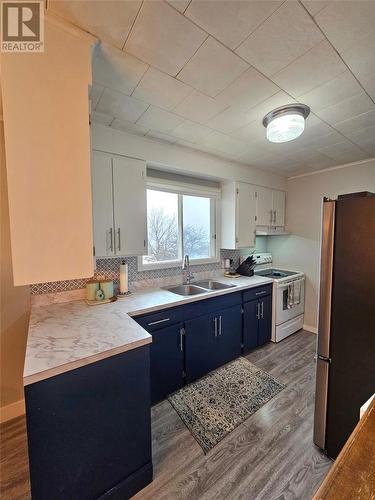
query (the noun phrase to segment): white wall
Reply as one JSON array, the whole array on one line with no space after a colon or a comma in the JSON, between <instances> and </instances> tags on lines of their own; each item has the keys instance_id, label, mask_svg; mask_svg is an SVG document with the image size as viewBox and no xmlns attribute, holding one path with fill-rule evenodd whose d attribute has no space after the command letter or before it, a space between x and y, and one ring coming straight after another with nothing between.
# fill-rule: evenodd
<instances>
[{"instance_id":1,"label":"white wall","mask_svg":"<svg viewBox=\"0 0 375 500\"><path fill-rule=\"evenodd\" d=\"M321 206L323 196L334 198L340 194L363 191L370 191L375 192L375 159L367 162L306 176L287 179L287 197L286 206L287 228L292 234L288 236L268 237L268 251L272 252L275 266L305 271L306 275L306 290L305 323L308 327L317 328L317 317L319 278Z\"/></svg>"},{"instance_id":2,"label":"white wall","mask_svg":"<svg viewBox=\"0 0 375 500\"><path fill-rule=\"evenodd\" d=\"M229 160L222 160L214 156L176 145L163 143L147 138L120 131L94 123L92 127L92 149L129 156L145 160L155 166L162 166L176 172L222 180L236 180L283 190L287 189L285 177Z\"/></svg>"}]
</instances>

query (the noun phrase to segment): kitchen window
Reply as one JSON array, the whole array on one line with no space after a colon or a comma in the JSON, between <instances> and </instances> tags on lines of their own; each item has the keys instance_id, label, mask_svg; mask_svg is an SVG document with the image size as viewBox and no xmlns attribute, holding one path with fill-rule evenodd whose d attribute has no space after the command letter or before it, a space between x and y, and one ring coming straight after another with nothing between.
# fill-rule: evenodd
<instances>
[{"instance_id":1,"label":"kitchen window","mask_svg":"<svg viewBox=\"0 0 375 500\"><path fill-rule=\"evenodd\" d=\"M179 188L175 186L157 186L150 184L147 190L147 220L148 242L148 255L139 258L138 265L139 270L156 269L180 266L184 255L188 254L192 264L200 264L218 261L216 228L217 214L217 207L216 196L209 192L194 191L183 186Z\"/></svg>"}]
</instances>

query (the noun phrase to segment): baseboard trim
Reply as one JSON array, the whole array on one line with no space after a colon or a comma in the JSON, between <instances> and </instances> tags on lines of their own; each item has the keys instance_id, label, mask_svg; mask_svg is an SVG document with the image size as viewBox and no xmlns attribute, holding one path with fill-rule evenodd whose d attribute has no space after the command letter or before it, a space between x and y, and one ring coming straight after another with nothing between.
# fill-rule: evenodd
<instances>
[{"instance_id":1,"label":"baseboard trim","mask_svg":"<svg viewBox=\"0 0 375 500\"><path fill-rule=\"evenodd\" d=\"M0 408L0 423L3 423L10 420L25 414L25 404L24 400L20 400L8 405Z\"/></svg>"},{"instance_id":2,"label":"baseboard trim","mask_svg":"<svg viewBox=\"0 0 375 500\"><path fill-rule=\"evenodd\" d=\"M318 329L315 327L308 325L304 324L303 327L303 329L312 333L316 334L318 333Z\"/></svg>"}]
</instances>

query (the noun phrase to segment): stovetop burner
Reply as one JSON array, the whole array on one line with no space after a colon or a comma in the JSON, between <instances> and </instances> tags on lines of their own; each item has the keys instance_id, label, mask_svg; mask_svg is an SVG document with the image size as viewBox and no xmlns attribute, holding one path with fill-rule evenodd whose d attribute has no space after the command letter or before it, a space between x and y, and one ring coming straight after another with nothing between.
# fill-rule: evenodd
<instances>
[{"instance_id":1,"label":"stovetop burner","mask_svg":"<svg viewBox=\"0 0 375 500\"><path fill-rule=\"evenodd\" d=\"M266 269L257 271L253 274L257 275L262 276L274 279L278 279L283 278L297 274L296 272L280 270L279 269L269 268L271 269Z\"/></svg>"}]
</instances>

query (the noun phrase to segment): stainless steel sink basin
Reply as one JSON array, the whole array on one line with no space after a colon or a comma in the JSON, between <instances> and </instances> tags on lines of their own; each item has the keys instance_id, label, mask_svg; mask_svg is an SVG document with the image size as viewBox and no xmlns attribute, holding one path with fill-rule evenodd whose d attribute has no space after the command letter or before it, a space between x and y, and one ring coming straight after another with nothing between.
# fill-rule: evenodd
<instances>
[{"instance_id":1,"label":"stainless steel sink basin","mask_svg":"<svg viewBox=\"0 0 375 500\"><path fill-rule=\"evenodd\" d=\"M195 285L179 285L177 286L164 288L167 290L173 293L183 296L188 296L200 294L205 293L210 290L208 290Z\"/></svg>"},{"instance_id":2,"label":"stainless steel sink basin","mask_svg":"<svg viewBox=\"0 0 375 500\"><path fill-rule=\"evenodd\" d=\"M197 285L203 288L210 290L219 290L232 288L236 286L236 285L222 283L218 281L212 280L204 280L206 281L201 281L194 283Z\"/></svg>"}]
</instances>

